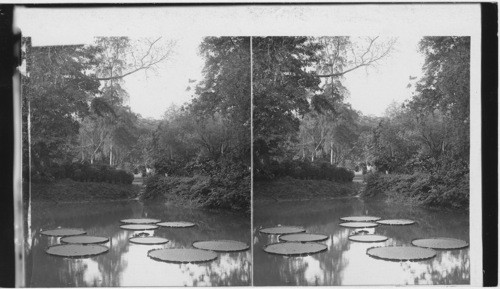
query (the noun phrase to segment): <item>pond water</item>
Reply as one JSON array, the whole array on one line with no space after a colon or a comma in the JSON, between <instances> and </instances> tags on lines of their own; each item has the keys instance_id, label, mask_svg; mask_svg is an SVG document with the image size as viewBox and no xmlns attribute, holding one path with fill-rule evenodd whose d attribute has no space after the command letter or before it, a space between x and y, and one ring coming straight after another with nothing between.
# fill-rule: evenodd
<instances>
[{"instance_id":1,"label":"pond water","mask_svg":"<svg viewBox=\"0 0 500 289\"><path fill-rule=\"evenodd\" d=\"M254 230L254 285L260 286L265 285L269 286L276 285L286 286L303 285L402 285L425 284L470 284L470 268L469 249L446 251L437 251L437 256L431 260L411 262L397 262L374 259L366 254L367 249L374 246L405 245L411 246L411 241L416 238L445 237L461 239L469 242L469 219L468 212L460 212L419 208L390 204L380 201L365 201L355 198L324 201L255 202L253 206ZM290 226L303 226L308 232L328 235L329 239L320 243L328 245L327 251L307 256L290 257L268 254L261 249L267 244L277 242L278 236L259 233L260 228L273 227L280 224ZM349 234L353 233L355 229L341 227L339 217L367 215L393 219L408 219L415 220L416 224L405 226L381 226L364 230L389 237L388 241L376 243L361 243L348 240Z\"/></svg>"},{"instance_id":2,"label":"pond water","mask_svg":"<svg viewBox=\"0 0 500 289\"><path fill-rule=\"evenodd\" d=\"M214 286L229 285L234 286L251 284L251 251L224 253L217 253L218 257L215 261L197 264L176 264L155 261L147 256L148 250L160 248L193 248L191 243L201 240L223 239L241 241L250 245L251 239L250 217L227 212L216 212L197 209L189 209L163 204L145 204L135 201L83 204L63 204L33 203L31 217L31 234L27 238L27 247L31 246L30 255L26 261L27 280L25 285L33 287L136 286ZM87 235L109 237L111 241L103 245L110 247L109 252L90 258L71 259L47 255L45 250L48 246L59 243L59 238L41 235L40 230L58 227L81 228L87 231ZM120 220L128 218L156 218L165 221L192 221L198 225L191 228L162 228L146 231L149 235L167 238L169 242L163 245L150 245L132 244L128 239L138 232L120 229Z\"/></svg>"}]
</instances>

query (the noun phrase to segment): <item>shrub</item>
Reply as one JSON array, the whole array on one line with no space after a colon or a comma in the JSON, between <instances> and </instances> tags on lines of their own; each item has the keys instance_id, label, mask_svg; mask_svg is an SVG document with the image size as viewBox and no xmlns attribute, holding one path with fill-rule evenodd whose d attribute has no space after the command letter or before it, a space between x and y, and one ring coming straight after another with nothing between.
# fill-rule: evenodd
<instances>
[{"instance_id":1,"label":"shrub","mask_svg":"<svg viewBox=\"0 0 500 289\"><path fill-rule=\"evenodd\" d=\"M364 196L368 197L383 196L394 202L439 207L468 208L469 200L469 174L455 175L452 171L448 174L422 173L418 172L411 174L392 174L388 175L376 174L369 174L365 179L367 184L365 189Z\"/></svg>"},{"instance_id":2,"label":"shrub","mask_svg":"<svg viewBox=\"0 0 500 289\"><path fill-rule=\"evenodd\" d=\"M57 164L52 164L47 170L47 175L56 179L62 179L69 178L75 181L84 182L103 182L114 183L131 184L134 178L133 174L123 170L117 170L107 165L101 164L95 165L91 165L87 163L66 163L61 165Z\"/></svg>"},{"instance_id":3,"label":"shrub","mask_svg":"<svg viewBox=\"0 0 500 289\"><path fill-rule=\"evenodd\" d=\"M329 180L339 182L351 182L354 177L354 172L345 168L335 166L327 162L313 162L297 160L286 160L281 162L273 161L265 171L260 171L254 178L258 180L268 180L280 178L288 176L293 178L300 179Z\"/></svg>"}]
</instances>

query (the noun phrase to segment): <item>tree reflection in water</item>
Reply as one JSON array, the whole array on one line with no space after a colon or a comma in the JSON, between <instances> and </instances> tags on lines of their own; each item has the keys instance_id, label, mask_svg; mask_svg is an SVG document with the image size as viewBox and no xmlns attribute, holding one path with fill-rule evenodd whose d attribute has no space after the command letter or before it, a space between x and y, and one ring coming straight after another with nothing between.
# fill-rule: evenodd
<instances>
[{"instance_id":1,"label":"tree reflection in water","mask_svg":"<svg viewBox=\"0 0 500 289\"><path fill-rule=\"evenodd\" d=\"M469 249L450 251L438 251L438 255L433 259L419 262L394 262L375 259L366 255L366 249L376 246L395 245L410 245L411 239L440 236L469 240L469 233L468 213L389 205L382 202L369 202L356 199L345 199L347 200L265 203L254 203L254 235L254 262L255 266L254 285L394 285L417 284L470 284ZM274 226L279 224L305 227L308 232L328 235L329 239L323 242L328 245L328 251L305 257L286 257L267 254L262 250L262 246L275 241L271 238L257 232L257 228ZM417 224L409 226L380 226L367 231L389 237L386 242L374 243L359 243L348 240L348 236L356 230L339 227L339 218L351 215L372 215L384 218L402 218L416 220Z\"/></svg>"},{"instance_id":2,"label":"tree reflection in water","mask_svg":"<svg viewBox=\"0 0 500 289\"><path fill-rule=\"evenodd\" d=\"M43 287L104 286L108 287L125 286L190 286L249 285L251 281L251 251L220 254L215 262L199 264L172 264L155 261L146 256L150 249L170 247L181 248L190 247L195 240L230 239L250 243L250 217L220 212L208 212L201 210L189 210L156 204L142 204L138 202L112 202L96 204L46 204L34 206L32 224L34 239L31 249L32 254L26 265L32 267L31 280L27 280L27 284L32 287ZM110 237L110 242L104 245L111 247L109 252L92 258L76 259L61 258L48 255L44 252L47 245L59 243L58 239L40 235L39 230L58 226L83 228L90 235ZM167 238L170 242L164 245L142 245L130 243L128 239L137 232L119 229L120 219L154 217L164 220L190 220L200 225L189 229L179 229L163 228L145 231L151 235Z\"/></svg>"}]
</instances>

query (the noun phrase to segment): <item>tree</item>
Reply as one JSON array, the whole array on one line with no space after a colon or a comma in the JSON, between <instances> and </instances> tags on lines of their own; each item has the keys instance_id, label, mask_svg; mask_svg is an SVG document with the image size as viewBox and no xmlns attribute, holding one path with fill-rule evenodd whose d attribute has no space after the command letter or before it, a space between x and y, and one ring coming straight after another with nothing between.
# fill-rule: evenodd
<instances>
[{"instance_id":1,"label":"tree","mask_svg":"<svg viewBox=\"0 0 500 289\"><path fill-rule=\"evenodd\" d=\"M305 114L309 109L308 97L320 90L320 80L309 70L319 61L317 54L320 48L320 44L311 42L307 37L253 37L253 97L254 109L253 121L254 133L254 166L257 171L267 166L273 157L284 155L284 149L290 141L295 141L300 123L299 116Z\"/></svg>"},{"instance_id":2,"label":"tree","mask_svg":"<svg viewBox=\"0 0 500 289\"><path fill-rule=\"evenodd\" d=\"M452 132L454 146L449 148L462 159L468 159L469 149L469 133L470 113L469 109L470 93L470 37L424 37L420 43L420 51L426 55L424 66L424 76L417 82L415 95L408 105L415 113L425 116L434 113L438 111L444 122L448 123L448 130Z\"/></svg>"},{"instance_id":3,"label":"tree","mask_svg":"<svg viewBox=\"0 0 500 289\"><path fill-rule=\"evenodd\" d=\"M23 96L25 105L23 112L29 120L29 128L32 168L34 173L41 172L43 167L47 167L54 162L70 161L78 151L73 150L76 146L79 127L79 120L89 114L90 102L93 97L99 93L99 83L96 79L94 72L97 66L94 48L81 45L73 46L57 46L35 47L25 48L29 53L25 54L27 64L23 89Z\"/></svg>"}]
</instances>

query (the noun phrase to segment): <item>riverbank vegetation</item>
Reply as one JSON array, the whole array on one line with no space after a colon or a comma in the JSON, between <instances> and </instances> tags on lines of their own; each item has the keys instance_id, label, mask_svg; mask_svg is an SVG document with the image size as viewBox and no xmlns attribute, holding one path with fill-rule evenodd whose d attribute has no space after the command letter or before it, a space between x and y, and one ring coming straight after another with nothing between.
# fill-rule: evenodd
<instances>
[{"instance_id":1,"label":"riverbank vegetation","mask_svg":"<svg viewBox=\"0 0 500 289\"><path fill-rule=\"evenodd\" d=\"M26 204L30 193L40 197L54 198L47 188L54 187L56 192L66 195L61 188L65 184L75 188L80 185L67 179L87 183L90 192L78 194L77 200L83 200L85 195L93 200L93 183L98 182L107 189L106 183L132 184L134 173L153 178L146 181L144 199L160 201L174 195L183 200L203 206L248 211L250 207L250 43L249 37L209 37L204 39L199 49L206 61L202 80L190 80L191 100L179 107L172 105L161 120L144 118L131 110L127 104L129 97L124 84L124 77L143 71L153 72L170 57L175 43L160 38L135 40L124 37L97 37L91 45L32 46L30 38L22 38L24 64L22 80L23 98L23 182L37 183L24 196ZM105 195L121 198L122 194L110 188ZM178 195L180 188L185 191Z\"/></svg>"},{"instance_id":2,"label":"riverbank vegetation","mask_svg":"<svg viewBox=\"0 0 500 289\"><path fill-rule=\"evenodd\" d=\"M326 180L303 180L290 177L285 177L276 179L264 181L262 180L254 183L253 194L254 201L271 201L310 200L333 199L356 196L360 191L361 185L358 183L349 182L345 183Z\"/></svg>"},{"instance_id":3,"label":"riverbank vegetation","mask_svg":"<svg viewBox=\"0 0 500 289\"><path fill-rule=\"evenodd\" d=\"M229 209L248 213L250 209L250 173L251 167L250 156L250 37L206 37L200 47L200 51L206 60L202 80L192 88L193 94L192 100L181 107L172 106L166 112L163 119L151 135L147 148L146 156L157 175L148 179L143 199L148 200L154 199L177 200L186 203L211 208Z\"/></svg>"},{"instance_id":4,"label":"riverbank vegetation","mask_svg":"<svg viewBox=\"0 0 500 289\"><path fill-rule=\"evenodd\" d=\"M419 205L463 208L468 206L469 192L469 105L470 37L423 37L419 44L419 50L425 57L421 78L409 76L408 85L414 92L412 97L403 103L394 103L386 111L385 116L367 116L355 110L346 102L349 92L343 82L350 72L362 68L369 68L378 65L380 61L391 55L396 39L336 37L255 37L253 41L254 65L254 176L256 181L271 180L286 176L304 178L302 163L310 163L309 167L321 167L320 163L358 171L370 169L379 173L369 177L364 197L386 197L390 201L407 202ZM320 175L327 171L325 167L315 173ZM334 179L335 172L328 172L329 177Z\"/></svg>"},{"instance_id":5,"label":"riverbank vegetation","mask_svg":"<svg viewBox=\"0 0 500 289\"><path fill-rule=\"evenodd\" d=\"M31 182L32 197L31 201L38 202L64 203L67 202L99 202L106 201L127 200L135 198L139 194L140 188L139 186L130 184L116 184L97 182L79 182L68 179L64 179L48 182Z\"/></svg>"}]
</instances>

